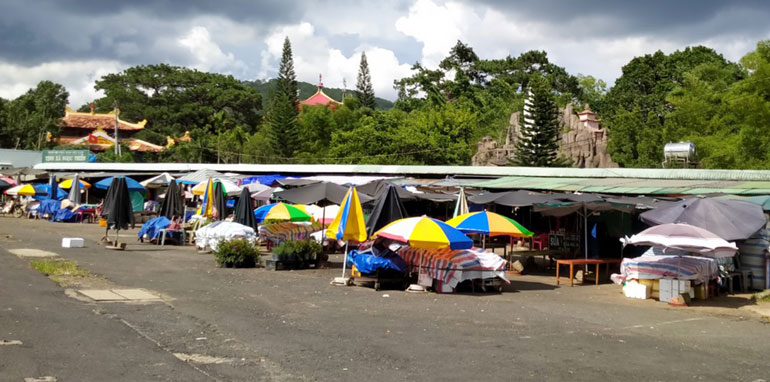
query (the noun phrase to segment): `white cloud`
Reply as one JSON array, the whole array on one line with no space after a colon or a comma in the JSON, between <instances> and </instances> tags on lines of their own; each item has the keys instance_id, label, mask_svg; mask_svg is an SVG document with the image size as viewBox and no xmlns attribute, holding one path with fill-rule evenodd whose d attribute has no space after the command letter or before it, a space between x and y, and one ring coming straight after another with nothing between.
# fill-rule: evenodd
<instances>
[{"instance_id":1,"label":"white cloud","mask_svg":"<svg viewBox=\"0 0 770 382\"><path fill-rule=\"evenodd\" d=\"M48 80L64 85L70 94L69 101L70 106L76 108L95 99L103 96L102 92L97 92L94 88L95 81L106 74L119 72L125 68L119 61L105 60L91 60L89 61L73 61L45 63L29 67L0 62L0 97L12 99L17 97L34 87L41 81Z\"/></svg>"},{"instance_id":2,"label":"white cloud","mask_svg":"<svg viewBox=\"0 0 770 382\"><path fill-rule=\"evenodd\" d=\"M179 44L188 49L191 55L195 58L196 62L191 65L201 71L212 71L230 73L235 69L243 71L245 65L242 61L236 60L233 53L227 53L223 52L219 45L213 41L207 28L202 26L195 26L182 38L178 40Z\"/></svg>"}]
</instances>

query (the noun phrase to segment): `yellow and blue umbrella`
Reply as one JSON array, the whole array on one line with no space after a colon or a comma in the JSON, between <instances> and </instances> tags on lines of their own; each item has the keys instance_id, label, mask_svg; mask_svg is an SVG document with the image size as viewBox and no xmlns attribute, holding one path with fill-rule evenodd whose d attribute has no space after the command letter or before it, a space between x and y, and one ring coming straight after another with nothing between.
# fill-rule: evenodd
<instances>
[{"instance_id":1,"label":"yellow and blue umbrella","mask_svg":"<svg viewBox=\"0 0 770 382\"><path fill-rule=\"evenodd\" d=\"M401 242L406 243L413 247L430 249L435 248L444 248L448 247L453 250L462 249L470 249L473 245L473 241L460 231L444 222L424 216L396 220L376 232L372 237L382 237Z\"/></svg>"},{"instance_id":2,"label":"yellow and blue umbrella","mask_svg":"<svg viewBox=\"0 0 770 382\"><path fill-rule=\"evenodd\" d=\"M281 203L275 203L262 206L253 211L258 224L266 220L276 220L298 222L304 222L312 220L311 216L298 207L288 204L280 202Z\"/></svg>"},{"instance_id":3,"label":"yellow and blue umbrella","mask_svg":"<svg viewBox=\"0 0 770 382\"><path fill-rule=\"evenodd\" d=\"M197 214L204 217L213 217L213 208L214 200L213 193L214 189L213 182L211 178L208 179L205 190L203 194L203 198L202 203L198 210L197 209Z\"/></svg>"},{"instance_id":4,"label":"yellow and blue umbrella","mask_svg":"<svg viewBox=\"0 0 770 382\"><path fill-rule=\"evenodd\" d=\"M73 181L73 179L67 179L59 183L59 188L67 189L71 188ZM91 184L82 180L79 180L80 186L80 187L85 188L90 188Z\"/></svg>"},{"instance_id":5,"label":"yellow and blue umbrella","mask_svg":"<svg viewBox=\"0 0 770 382\"><path fill-rule=\"evenodd\" d=\"M326 236L337 240L361 242L366 240L367 236L364 217L360 201L355 186L351 186L345 196L338 212L331 224L326 231Z\"/></svg>"},{"instance_id":6,"label":"yellow and blue umbrella","mask_svg":"<svg viewBox=\"0 0 770 382\"><path fill-rule=\"evenodd\" d=\"M36 191L34 187L30 184L21 184L8 189L4 192L8 195L16 196L17 195L32 196L36 195Z\"/></svg>"},{"instance_id":7,"label":"yellow and blue umbrella","mask_svg":"<svg viewBox=\"0 0 770 382\"><path fill-rule=\"evenodd\" d=\"M533 235L533 233L514 220L494 212L482 211L478 212L467 213L448 220L446 223L465 233L475 233L492 236L505 235L517 237L528 237Z\"/></svg>"}]
</instances>

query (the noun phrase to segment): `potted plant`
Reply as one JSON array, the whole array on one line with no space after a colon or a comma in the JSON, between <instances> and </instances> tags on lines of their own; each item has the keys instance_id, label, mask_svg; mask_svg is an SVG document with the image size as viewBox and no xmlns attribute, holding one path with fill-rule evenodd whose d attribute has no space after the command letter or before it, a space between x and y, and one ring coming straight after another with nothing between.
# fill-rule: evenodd
<instances>
[{"instance_id":1,"label":"potted plant","mask_svg":"<svg viewBox=\"0 0 770 382\"><path fill-rule=\"evenodd\" d=\"M290 268L303 268L311 266L315 267L319 262L324 260L322 254L322 249L321 244L313 240L298 240L294 241L284 241L272 249L272 261L279 262L285 267Z\"/></svg>"},{"instance_id":2,"label":"potted plant","mask_svg":"<svg viewBox=\"0 0 770 382\"><path fill-rule=\"evenodd\" d=\"M254 267L260 262L260 254L258 248L251 241L244 239L233 239L220 242L217 246L214 252L215 256L215 260L220 267L247 268Z\"/></svg>"}]
</instances>

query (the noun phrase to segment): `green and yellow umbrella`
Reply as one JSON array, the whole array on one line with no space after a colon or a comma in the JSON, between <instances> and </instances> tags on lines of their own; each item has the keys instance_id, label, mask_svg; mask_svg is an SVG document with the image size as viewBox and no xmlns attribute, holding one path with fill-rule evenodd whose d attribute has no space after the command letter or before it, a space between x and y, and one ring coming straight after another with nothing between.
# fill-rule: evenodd
<instances>
[{"instance_id":1,"label":"green and yellow umbrella","mask_svg":"<svg viewBox=\"0 0 770 382\"><path fill-rule=\"evenodd\" d=\"M277 220L297 222L307 221L311 221L311 216L300 209L291 205L284 203L273 203L257 208L254 212L257 222L261 223L266 220Z\"/></svg>"},{"instance_id":2,"label":"green and yellow umbrella","mask_svg":"<svg viewBox=\"0 0 770 382\"><path fill-rule=\"evenodd\" d=\"M494 212L482 211L464 214L451 219L446 222L448 224L467 234L476 233L491 236L499 236L504 235L518 237L528 237L533 235L533 233L514 220Z\"/></svg>"}]
</instances>

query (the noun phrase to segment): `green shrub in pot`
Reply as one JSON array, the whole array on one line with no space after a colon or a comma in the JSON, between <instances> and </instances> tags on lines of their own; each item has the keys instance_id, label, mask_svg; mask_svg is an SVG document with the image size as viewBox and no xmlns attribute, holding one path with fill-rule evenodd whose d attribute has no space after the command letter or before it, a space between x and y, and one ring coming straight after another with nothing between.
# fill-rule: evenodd
<instances>
[{"instance_id":1,"label":"green shrub in pot","mask_svg":"<svg viewBox=\"0 0 770 382\"><path fill-rule=\"evenodd\" d=\"M222 241L218 244L214 252L217 264L223 267L245 268L254 267L260 260L260 253L258 247L251 241L244 239L234 239Z\"/></svg>"}]
</instances>

